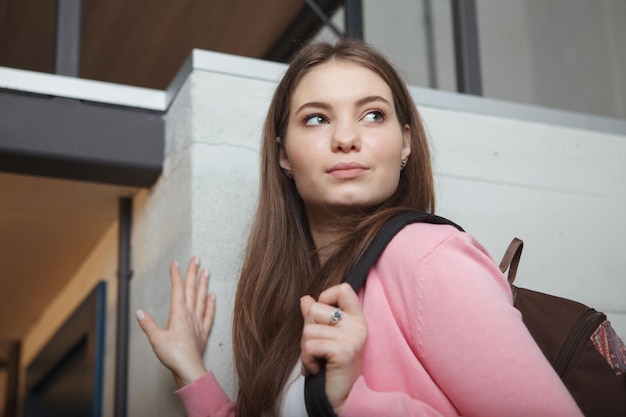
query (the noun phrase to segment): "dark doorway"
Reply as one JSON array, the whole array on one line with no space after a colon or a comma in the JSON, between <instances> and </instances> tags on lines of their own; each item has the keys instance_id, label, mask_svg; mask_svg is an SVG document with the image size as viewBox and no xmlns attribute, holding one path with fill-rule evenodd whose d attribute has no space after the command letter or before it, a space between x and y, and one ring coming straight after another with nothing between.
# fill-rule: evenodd
<instances>
[{"instance_id":1,"label":"dark doorway","mask_svg":"<svg viewBox=\"0 0 626 417\"><path fill-rule=\"evenodd\" d=\"M102 398L103 360L106 299L106 282L100 282L62 326L27 368L26 379L27 388L25 410L25 417L100 417L102 413Z\"/></svg>"}]
</instances>

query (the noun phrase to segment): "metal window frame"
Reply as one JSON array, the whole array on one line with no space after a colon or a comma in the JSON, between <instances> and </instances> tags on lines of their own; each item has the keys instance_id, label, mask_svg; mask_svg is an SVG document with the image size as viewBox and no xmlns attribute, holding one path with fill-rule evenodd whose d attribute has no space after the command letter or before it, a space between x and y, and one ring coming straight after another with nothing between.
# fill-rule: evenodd
<instances>
[{"instance_id":1,"label":"metal window frame","mask_svg":"<svg viewBox=\"0 0 626 417\"><path fill-rule=\"evenodd\" d=\"M481 79L478 29L475 0L452 0L452 11L456 75L458 92L476 95L482 95L482 83Z\"/></svg>"},{"instance_id":2,"label":"metal window frame","mask_svg":"<svg viewBox=\"0 0 626 417\"><path fill-rule=\"evenodd\" d=\"M363 40L364 38L363 9L362 0L344 0L345 14L345 30L344 37L348 37Z\"/></svg>"},{"instance_id":3,"label":"metal window frame","mask_svg":"<svg viewBox=\"0 0 626 417\"><path fill-rule=\"evenodd\" d=\"M82 11L82 0L57 0L56 19L56 29L55 74L78 77L80 70L80 47L81 33Z\"/></svg>"}]
</instances>

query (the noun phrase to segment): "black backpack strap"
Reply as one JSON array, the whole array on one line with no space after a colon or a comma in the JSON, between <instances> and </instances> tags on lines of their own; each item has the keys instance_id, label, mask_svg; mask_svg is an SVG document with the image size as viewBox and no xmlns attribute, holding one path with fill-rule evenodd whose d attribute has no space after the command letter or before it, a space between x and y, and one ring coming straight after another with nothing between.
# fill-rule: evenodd
<instances>
[{"instance_id":1,"label":"black backpack strap","mask_svg":"<svg viewBox=\"0 0 626 417\"><path fill-rule=\"evenodd\" d=\"M407 211L394 216L379 231L361 257L346 275L343 280L351 285L355 292L359 290L369 273L370 268L375 264L387 245L398 232L408 224L413 223L425 223L451 225L463 232L461 227L447 219L433 214L411 211ZM305 403L309 417L337 417L325 394L325 363L323 360L320 365L320 372L315 375L307 376L305 380Z\"/></svg>"},{"instance_id":2,"label":"black backpack strap","mask_svg":"<svg viewBox=\"0 0 626 417\"><path fill-rule=\"evenodd\" d=\"M461 227L447 219L433 214L425 213L414 211L408 211L399 214L393 217L382 227L356 264L350 270L343 280L351 285L355 292L358 292L366 278L371 267L375 264L387 245L400 230L410 223L420 223L443 224L451 225L463 232Z\"/></svg>"},{"instance_id":3,"label":"black backpack strap","mask_svg":"<svg viewBox=\"0 0 626 417\"><path fill-rule=\"evenodd\" d=\"M325 393L325 379L326 371L325 360L320 360L320 369L317 375L310 375L305 378L305 382L304 397L308 417L337 417Z\"/></svg>"}]
</instances>

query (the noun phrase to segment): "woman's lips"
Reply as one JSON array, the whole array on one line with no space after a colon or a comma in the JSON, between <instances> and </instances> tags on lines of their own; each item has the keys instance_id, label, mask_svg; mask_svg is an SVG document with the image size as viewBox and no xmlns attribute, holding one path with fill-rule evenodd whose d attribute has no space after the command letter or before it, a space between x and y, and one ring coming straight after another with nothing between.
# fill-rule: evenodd
<instances>
[{"instance_id":1,"label":"woman's lips","mask_svg":"<svg viewBox=\"0 0 626 417\"><path fill-rule=\"evenodd\" d=\"M349 179L358 177L365 173L369 169L362 164L355 162L341 162L334 165L329 169L328 168L327 173L336 178L343 179Z\"/></svg>"}]
</instances>

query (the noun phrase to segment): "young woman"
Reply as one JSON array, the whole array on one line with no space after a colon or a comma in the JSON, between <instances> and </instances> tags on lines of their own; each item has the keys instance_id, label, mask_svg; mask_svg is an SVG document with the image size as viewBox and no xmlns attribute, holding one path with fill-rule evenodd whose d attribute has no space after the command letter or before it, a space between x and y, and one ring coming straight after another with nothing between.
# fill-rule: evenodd
<instances>
[{"instance_id":1,"label":"young woman","mask_svg":"<svg viewBox=\"0 0 626 417\"><path fill-rule=\"evenodd\" d=\"M320 357L326 360L326 394L337 416L581 416L577 406L530 336L513 304L509 286L490 256L472 237L447 225L409 224L391 241L358 294L340 280L385 221L402 210L433 211L435 201L429 147L420 118L403 81L383 56L362 42L346 40L335 45L315 44L304 47L292 61L273 98L264 126L259 201L237 291L233 324L234 355L239 387L236 403L226 396L211 372L207 372L201 359L213 321L214 297L207 294L208 277L194 259L189 263L184 283L176 263L170 269L172 288L170 320L163 330L143 310L138 312L139 322L161 362L171 370L180 388L177 392L190 416L305 416L303 374L318 373Z\"/></svg>"}]
</instances>

